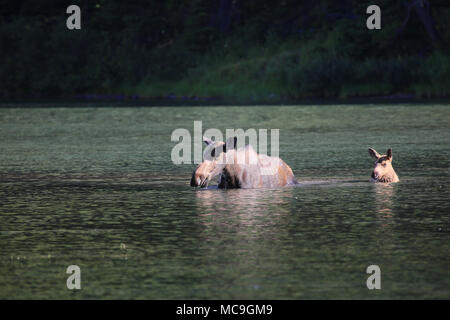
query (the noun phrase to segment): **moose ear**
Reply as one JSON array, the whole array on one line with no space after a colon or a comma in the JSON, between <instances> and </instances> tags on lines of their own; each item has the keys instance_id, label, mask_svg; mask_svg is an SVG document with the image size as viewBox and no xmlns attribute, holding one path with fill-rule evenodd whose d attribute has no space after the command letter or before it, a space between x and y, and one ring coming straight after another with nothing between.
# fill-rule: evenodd
<instances>
[{"instance_id":1,"label":"moose ear","mask_svg":"<svg viewBox=\"0 0 450 320\"><path fill-rule=\"evenodd\" d=\"M387 151L386 156L387 154L387 159L390 160L392 160L392 148L389 148Z\"/></svg>"},{"instance_id":2,"label":"moose ear","mask_svg":"<svg viewBox=\"0 0 450 320\"><path fill-rule=\"evenodd\" d=\"M207 145L209 145L213 143L214 142L210 139L204 136L203 137L203 142Z\"/></svg>"},{"instance_id":3,"label":"moose ear","mask_svg":"<svg viewBox=\"0 0 450 320\"><path fill-rule=\"evenodd\" d=\"M222 151L227 152L228 149L229 150L236 149L237 143L237 137L235 136L227 139L225 144Z\"/></svg>"},{"instance_id":4,"label":"moose ear","mask_svg":"<svg viewBox=\"0 0 450 320\"><path fill-rule=\"evenodd\" d=\"M370 156L371 156L376 159L380 158L380 154L378 154L378 153L375 149L369 148L368 151Z\"/></svg>"}]
</instances>

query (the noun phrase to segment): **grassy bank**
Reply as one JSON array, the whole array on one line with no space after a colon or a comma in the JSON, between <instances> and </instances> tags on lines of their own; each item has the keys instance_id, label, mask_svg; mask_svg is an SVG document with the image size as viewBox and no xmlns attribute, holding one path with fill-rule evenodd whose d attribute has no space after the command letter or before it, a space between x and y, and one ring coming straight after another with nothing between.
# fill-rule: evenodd
<instances>
[{"instance_id":1,"label":"grassy bank","mask_svg":"<svg viewBox=\"0 0 450 320\"><path fill-rule=\"evenodd\" d=\"M315 98L319 97L329 98L372 97L401 94L421 98L444 97L450 96L450 76L449 59L444 55L437 53L423 60L417 57L382 59L370 58L362 62L354 61L346 56L328 55L317 56L309 60L300 61L295 53L281 53L270 57L257 58L233 62L223 65L206 65L190 70L189 74L181 80L173 82L154 82L150 80L145 80L136 86L130 87L125 86L121 91L128 95L137 95L147 97L156 97L173 95L179 98L188 97L216 97L225 99L250 100L259 100L264 99L273 100ZM409 76L399 77L400 72Z\"/></svg>"},{"instance_id":2,"label":"grassy bank","mask_svg":"<svg viewBox=\"0 0 450 320\"><path fill-rule=\"evenodd\" d=\"M418 99L448 98L450 93L450 7L445 0L425 1L427 6L420 6L416 0L414 10L409 12L404 3L380 0L378 4L382 9L382 29L369 31L366 27L366 3L355 0L340 2L328 0L310 1L283 0L276 7L257 0L137 1L99 0L94 3L81 2L82 26L81 30L68 30L66 26L65 3L54 0L44 0L37 7L28 0L19 0L5 5L0 13L0 101L19 99L70 99L76 97L140 97L144 99L194 100L199 97L205 100L252 103L261 102L298 101L308 99L339 99L396 96L406 96Z\"/></svg>"},{"instance_id":3,"label":"grassy bank","mask_svg":"<svg viewBox=\"0 0 450 320\"><path fill-rule=\"evenodd\" d=\"M324 48L311 46L306 42L280 46L276 48L258 47L252 48L243 56L234 56L214 51L206 55L196 67L190 69L182 79L169 82L145 79L135 86L124 86L119 90L128 95L137 95L147 97L174 96L178 98L191 97L216 97L224 99L252 101L256 100L263 101L296 100L314 98L332 98L343 99L355 97L374 97L394 95L405 95L422 98L450 97L450 57L443 52L437 50L425 57L418 55L401 55L394 57L368 57L362 60L357 59L350 54L325 50Z\"/></svg>"}]
</instances>

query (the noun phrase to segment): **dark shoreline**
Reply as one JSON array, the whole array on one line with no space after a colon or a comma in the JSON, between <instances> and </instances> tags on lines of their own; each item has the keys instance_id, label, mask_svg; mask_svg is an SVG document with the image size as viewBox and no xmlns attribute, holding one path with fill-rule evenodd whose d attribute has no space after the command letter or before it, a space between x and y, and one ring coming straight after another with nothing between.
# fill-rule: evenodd
<instances>
[{"instance_id":1,"label":"dark shoreline","mask_svg":"<svg viewBox=\"0 0 450 320\"><path fill-rule=\"evenodd\" d=\"M145 97L118 95L87 95L65 98L35 98L9 99L5 101L0 101L0 108L32 108L47 105L44 107L60 107L61 105L68 106L76 103L76 107L156 107L160 106L169 107L210 106L251 106L278 105L282 106L311 105L341 105L364 104L398 104L402 103L409 104L450 104L450 97L418 98L412 95L400 94L395 95L367 97L331 98L285 99L240 99L213 97L177 97L173 96L161 97Z\"/></svg>"}]
</instances>

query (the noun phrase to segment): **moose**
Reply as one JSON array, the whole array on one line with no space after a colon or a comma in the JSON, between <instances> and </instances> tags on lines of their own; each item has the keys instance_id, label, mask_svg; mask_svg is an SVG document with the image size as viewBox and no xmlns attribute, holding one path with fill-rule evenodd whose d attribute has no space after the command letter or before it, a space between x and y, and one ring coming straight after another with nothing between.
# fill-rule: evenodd
<instances>
[{"instance_id":1,"label":"moose","mask_svg":"<svg viewBox=\"0 0 450 320\"><path fill-rule=\"evenodd\" d=\"M204 160L194 171L190 183L191 186L205 188L212 179L219 175L219 181L218 188L224 189L235 188L273 188L297 184L292 170L284 161L277 157L272 157L262 154L258 154L249 144L241 148L237 148L237 136L229 138L226 142L220 141L216 141L203 137L204 143L208 146L205 152Z\"/></svg>"},{"instance_id":2,"label":"moose","mask_svg":"<svg viewBox=\"0 0 450 320\"><path fill-rule=\"evenodd\" d=\"M392 166L392 149L390 148L387 150L386 155L380 155L374 148L369 148L368 151L370 156L376 159L375 165L373 171L371 175L371 181L374 182L385 182L383 183L399 182L399 179L397 175Z\"/></svg>"}]
</instances>

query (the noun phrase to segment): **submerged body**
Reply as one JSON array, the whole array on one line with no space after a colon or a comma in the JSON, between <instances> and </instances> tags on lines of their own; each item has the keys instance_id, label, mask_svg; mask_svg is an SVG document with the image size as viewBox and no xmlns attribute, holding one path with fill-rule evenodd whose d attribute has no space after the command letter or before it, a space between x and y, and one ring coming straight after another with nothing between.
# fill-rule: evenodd
<instances>
[{"instance_id":1,"label":"submerged body","mask_svg":"<svg viewBox=\"0 0 450 320\"><path fill-rule=\"evenodd\" d=\"M234 163L230 164L225 164L220 175L218 187L221 188L273 188L296 184L297 183L291 168L282 160L277 157L270 157L266 155L257 154L250 145L242 149L229 151L226 158L233 157ZM242 164L236 163L239 158L244 156L251 161ZM251 162L254 158L255 162Z\"/></svg>"},{"instance_id":2,"label":"submerged body","mask_svg":"<svg viewBox=\"0 0 450 320\"><path fill-rule=\"evenodd\" d=\"M204 160L194 171L191 180L191 186L198 187L206 187L212 178L219 176L218 188L274 188L297 184L291 168L280 158L259 154L249 145L242 148L236 149L236 138L226 143L220 142L213 142L205 137L204 142L213 149L211 154L212 158Z\"/></svg>"}]
</instances>

